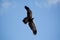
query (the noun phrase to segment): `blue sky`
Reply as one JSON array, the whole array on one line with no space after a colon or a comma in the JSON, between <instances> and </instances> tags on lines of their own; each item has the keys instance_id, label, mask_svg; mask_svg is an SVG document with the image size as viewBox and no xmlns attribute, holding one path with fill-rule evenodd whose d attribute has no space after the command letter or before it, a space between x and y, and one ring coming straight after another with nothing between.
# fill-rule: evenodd
<instances>
[{"instance_id":1,"label":"blue sky","mask_svg":"<svg viewBox=\"0 0 60 40\"><path fill-rule=\"evenodd\" d=\"M60 0L0 0L0 40L60 40ZM22 21L25 16L26 18L26 9L25 11L24 6L27 5L32 11L33 16L35 25L36 25L37 31L37 35L33 35L33 34L31 30L28 25L29 24L24 24Z\"/></svg>"}]
</instances>

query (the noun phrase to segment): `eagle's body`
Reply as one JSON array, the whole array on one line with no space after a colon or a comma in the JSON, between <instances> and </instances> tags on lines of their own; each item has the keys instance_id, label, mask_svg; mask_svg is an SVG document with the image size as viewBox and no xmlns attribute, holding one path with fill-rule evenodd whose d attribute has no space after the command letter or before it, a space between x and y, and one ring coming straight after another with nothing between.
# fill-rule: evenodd
<instances>
[{"instance_id":1,"label":"eagle's body","mask_svg":"<svg viewBox=\"0 0 60 40\"><path fill-rule=\"evenodd\" d=\"M30 7L25 6L25 8L27 12L27 17L24 18L23 21L26 25L27 21L29 26L35 35L37 32L35 25L33 21L32 15L32 11L28 8Z\"/></svg>"}]
</instances>

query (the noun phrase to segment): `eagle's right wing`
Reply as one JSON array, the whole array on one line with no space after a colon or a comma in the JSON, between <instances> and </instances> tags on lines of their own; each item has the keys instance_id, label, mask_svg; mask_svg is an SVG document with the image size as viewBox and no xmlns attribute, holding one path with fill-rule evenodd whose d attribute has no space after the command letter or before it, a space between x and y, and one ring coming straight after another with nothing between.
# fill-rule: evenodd
<instances>
[{"instance_id":1,"label":"eagle's right wing","mask_svg":"<svg viewBox=\"0 0 60 40\"><path fill-rule=\"evenodd\" d=\"M29 26L35 35L36 33L37 35L37 31L35 25L33 21L31 21L30 23L29 21Z\"/></svg>"}]
</instances>

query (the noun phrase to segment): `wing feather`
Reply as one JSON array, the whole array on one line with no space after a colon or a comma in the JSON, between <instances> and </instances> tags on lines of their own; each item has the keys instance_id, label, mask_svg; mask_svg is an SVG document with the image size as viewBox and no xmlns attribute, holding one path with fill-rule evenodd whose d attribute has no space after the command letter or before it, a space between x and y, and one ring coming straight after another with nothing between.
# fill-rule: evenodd
<instances>
[{"instance_id":1,"label":"wing feather","mask_svg":"<svg viewBox=\"0 0 60 40\"><path fill-rule=\"evenodd\" d=\"M29 21L29 26L35 35L37 32L36 27L33 21L31 21L30 23Z\"/></svg>"},{"instance_id":2,"label":"wing feather","mask_svg":"<svg viewBox=\"0 0 60 40\"><path fill-rule=\"evenodd\" d=\"M32 17L32 12L29 7L25 6L25 8L27 12L27 17L33 18Z\"/></svg>"}]
</instances>

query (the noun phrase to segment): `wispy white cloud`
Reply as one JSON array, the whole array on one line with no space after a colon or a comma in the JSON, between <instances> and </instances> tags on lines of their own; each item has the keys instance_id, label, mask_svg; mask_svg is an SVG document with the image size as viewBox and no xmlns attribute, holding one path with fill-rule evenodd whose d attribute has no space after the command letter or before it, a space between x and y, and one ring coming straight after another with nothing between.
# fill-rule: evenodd
<instances>
[{"instance_id":1,"label":"wispy white cloud","mask_svg":"<svg viewBox=\"0 0 60 40\"><path fill-rule=\"evenodd\" d=\"M35 1L35 5L41 8L45 7L49 7L53 5L57 5L55 4L60 3L60 0L45 0L47 1L42 1L38 2L40 1Z\"/></svg>"},{"instance_id":2,"label":"wispy white cloud","mask_svg":"<svg viewBox=\"0 0 60 40\"><path fill-rule=\"evenodd\" d=\"M37 2L36 0L35 4L37 7L41 8L45 7L48 7L48 3L44 2Z\"/></svg>"},{"instance_id":3,"label":"wispy white cloud","mask_svg":"<svg viewBox=\"0 0 60 40\"><path fill-rule=\"evenodd\" d=\"M48 3L51 4L58 4L56 3L60 2L60 0L48 0Z\"/></svg>"},{"instance_id":4,"label":"wispy white cloud","mask_svg":"<svg viewBox=\"0 0 60 40\"><path fill-rule=\"evenodd\" d=\"M5 8L16 7L17 5L18 4L14 1L12 2L11 0L11 2L7 0L3 0L1 4L2 7Z\"/></svg>"},{"instance_id":5,"label":"wispy white cloud","mask_svg":"<svg viewBox=\"0 0 60 40\"><path fill-rule=\"evenodd\" d=\"M16 8L18 4L17 3L15 0L14 1L8 0L2 0L0 4L0 16L4 14L4 12L8 11L9 8Z\"/></svg>"},{"instance_id":6,"label":"wispy white cloud","mask_svg":"<svg viewBox=\"0 0 60 40\"><path fill-rule=\"evenodd\" d=\"M4 2L0 5L4 8L9 8L11 5L12 4L8 2Z\"/></svg>"}]
</instances>

